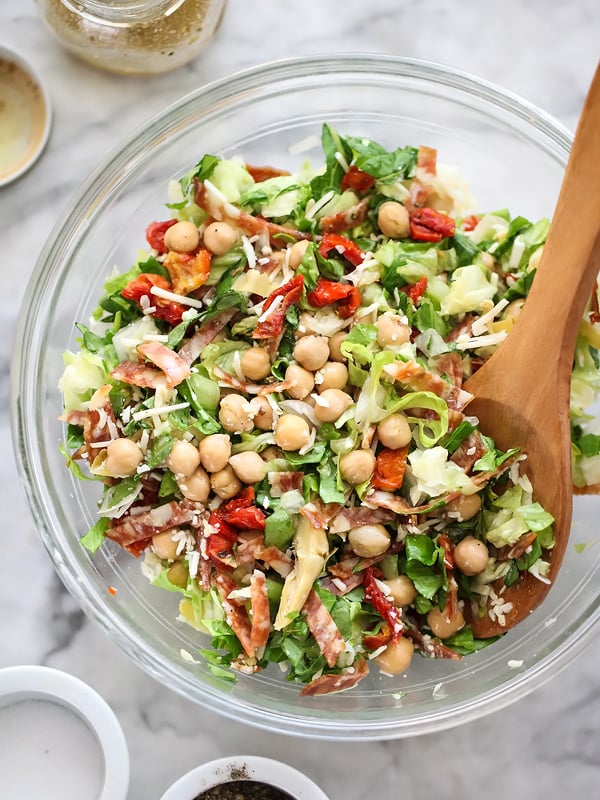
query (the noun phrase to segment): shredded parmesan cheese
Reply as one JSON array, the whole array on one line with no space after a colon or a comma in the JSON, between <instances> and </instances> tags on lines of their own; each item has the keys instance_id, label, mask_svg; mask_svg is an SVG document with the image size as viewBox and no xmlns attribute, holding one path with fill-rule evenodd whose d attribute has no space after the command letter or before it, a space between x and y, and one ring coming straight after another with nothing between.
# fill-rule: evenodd
<instances>
[{"instance_id":1,"label":"shredded parmesan cheese","mask_svg":"<svg viewBox=\"0 0 600 800\"><path fill-rule=\"evenodd\" d=\"M174 293L157 286L152 286L151 290L151 294L165 299L170 300L195 308L202 308L202 302L196 299Z\"/></svg>"},{"instance_id":2,"label":"shredded parmesan cheese","mask_svg":"<svg viewBox=\"0 0 600 800\"><path fill-rule=\"evenodd\" d=\"M189 407L190 403L186 402L176 404L161 406L155 408L143 409L132 414L132 419L136 421L152 417L170 413L177 410L181 410Z\"/></svg>"}]
</instances>

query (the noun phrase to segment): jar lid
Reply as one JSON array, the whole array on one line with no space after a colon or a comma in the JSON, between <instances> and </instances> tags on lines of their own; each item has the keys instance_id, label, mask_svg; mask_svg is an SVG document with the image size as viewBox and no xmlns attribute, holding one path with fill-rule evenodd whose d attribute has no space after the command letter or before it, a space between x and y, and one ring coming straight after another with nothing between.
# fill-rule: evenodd
<instances>
[{"instance_id":1,"label":"jar lid","mask_svg":"<svg viewBox=\"0 0 600 800\"><path fill-rule=\"evenodd\" d=\"M103 698L84 682L65 672L41 666L17 666L0 669L0 797L43 797L47 800L78 800L83 797L93 797L97 800L126 800L129 783L129 757L125 737L115 714Z\"/></svg>"},{"instance_id":2,"label":"jar lid","mask_svg":"<svg viewBox=\"0 0 600 800\"><path fill-rule=\"evenodd\" d=\"M0 187L17 179L35 162L42 152L47 142L51 126L51 108L49 95L40 78L22 55L4 46L0 46L0 128L2 132L0 139Z\"/></svg>"}]
</instances>

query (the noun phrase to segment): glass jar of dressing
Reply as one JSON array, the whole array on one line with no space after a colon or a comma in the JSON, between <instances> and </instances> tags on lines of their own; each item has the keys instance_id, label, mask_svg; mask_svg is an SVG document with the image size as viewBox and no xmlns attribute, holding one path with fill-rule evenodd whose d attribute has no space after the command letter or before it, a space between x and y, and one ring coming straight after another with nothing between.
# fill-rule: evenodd
<instances>
[{"instance_id":1,"label":"glass jar of dressing","mask_svg":"<svg viewBox=\"0 0 600 800\"><path fill-rule=\"evenodd\" d=\"M65 48L93 66L122 74L152 74L165 72L180 66L197 56L209 42L219 25L227 0L36 0L46 22Z\"/></svg>"}]
</instances>

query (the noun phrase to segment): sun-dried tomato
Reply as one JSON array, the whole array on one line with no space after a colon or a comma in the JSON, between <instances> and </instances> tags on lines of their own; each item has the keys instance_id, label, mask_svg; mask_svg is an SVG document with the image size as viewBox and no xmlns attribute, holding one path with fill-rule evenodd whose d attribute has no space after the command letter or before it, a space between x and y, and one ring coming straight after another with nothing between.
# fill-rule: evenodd
<instances>
[{"instance_id":1,"label":"sun-dried tomato","mask_svg":"<svg viewBox=\"0 0 600 800\"><path fill-rule=\"evenodd\" d=\"M338 312L339 316L343 318L348 318L357 310L361 302L361 295L357 288L350 284L344 284L328 280L323 278L319 278L315 289L307 295L307 300L310 305L316 308L322 308L339 301Z\"/></svg>"},{"instance_id":2,"label":"sun-dried tomato","mask_svg":"<svg viewBox=\"0 0 600 800\"><path fill-rule=\"evenodd\" d=\"M380 627L380 630L376 633L368 633L363 636L362 643L365 648L371 651L374 651L388 644L392 636L390 627L387 623L383 622Z\"/></svg>"},{"instance_id":3,"label":"sun-dried tomato","mask_svg":"<svg viewBox=\"0 0 600 800\"><path fill-rule=\"evenodd\" d=\"M248 486L234 498L227 503L212 512L208 522L233 542L238 538L235 529L248 530L265 530L266 516L263 511L254 505L255 493L252 486Z\"/></svg>"},{"instance_id":4,"label":"sun-dried tomato","mask_svg":"<svg viewBox=\"0 0 600 800\"><path fill-rule=\"evenodd\" d=\"M341 181L341 188L343 191L349 189L357 192L361 194L366 192L374 186L375 178L366 172L353 165L351 165Z\"/></svg>"},{"instance_id":5,"label":"sun-dried tomato","mask_svg":"<svg viewBox=\"0 0 600 800\"><path fill-rule=\"evenodd\" d=\"M371 484L374 489L380 489L386 491L394 491L400 488L403 483L407 463L408 447L398 449L391 449L385 448L377 455L375 469Z\"/></svg>"},{"instance_id":6,"label":"sun-dried tomato","mask_svg":"<svg viewBox=\"0 0 600 800\"><path fill-rule=\"evenodd\" d=\"M375 570L369 566L365 571L364 585L365 595L365 600L371 604L376 611L389 626L391 633L391 640L395 641L401 636L403 631L402 614L400 609L396 607L386 594L377 586Z\"/></svg>"},{"instance_id":7,"label":"sun-dried tomato","mask_svg":"<svg viewBox=\"0 0 600 800\"><path fill-rule=\"evenodd\" d=\"M358 266L365 258L365 253L353 242L345 237L335 233L329 233L324 236L319 245L318 251L323 257L327 258L331 251L335 250L354 266Z\"/></svg>"},{"instance_id":8,"label":"sun-dried tomato","mask_svg":"<svg viewBox=\"0 0 600 800\"><path fill-rule=\"evenodd\" d=\"M262 510L255 506L251 506L246 508L242 508L231 512L226 519L227 523L239 529L246 530L264 530L266 525L266 515Z\"/></svg>"},{"instance_id":9,"label":"sun-dried tomato","mask_svg":"<svg viewBox=\"0 0 600 800\"><path fill-rule=\"evenodd\" d=\"M463 231L468 232L472 231L476 227L479 222L479 217L473 213L472 215L468 216L463 219L462 224Z\"/></svg>"},{"instance_id":10,"label":"sun-dried tomato","mask_svg":"<svg viewBox=\"0 0 600 800\"><path fill-rule=\"evenodd\" d=\"M447 215L430 208L417 209L409 213L410 234L412 239L418 241L435 242L439 242L444 238L454 235L456 226L455 221Z\"/></svg>"},{"instance_id":11,"label":"sun-dried tomato","mask_svg":"<svg viewBox=\"0 0 600 800\"><path fill-rule=\"evenodd\" d=\"M281 296L283 299L276 309L264 320L258 323L252 335L256 339L266 339L278 336L282 333L285 319L285 314L290 307L301 299L304 286L304 276L298 275L274 291L266 299L263 306L263 313L269 309L277 297Z\"/></svg>"},{"instance_id":12,"label":"sun-dried tomato","mask_svg":"<svg viewBox=\"0 0 600 800\"><path fill-rule=\"evenodd\" d=\"M427 277L423 276L420 280L413 284L401 287L401 291L406 294L415 306L418 300L422 297L426 290L427 286Z\"/></svg>"},{"instance_id":13,"label":"sun-dried tomato","mask_svg":"<svg viewBox=\"0 0 600 800\"><path fill-rule=\"evenodd\" d=\"M169 274L173 284L173 291L178 294L186 296L204 285L209 276L212 256L208 250L202 248L196 253L181 253L174 251L168 251L163 263Z\"/></svg>"},{"instance_id":14,"label":"sun-dried tomato","mask_svg":"<svg viewBox=\"0 0 600 800\"><path fill-rule=\"evenodd\" d=\"M177 223L178 219L171 219L160 222L153 222L148 225L146 229L146 239L149 245L160 253L166 253L168 249L165 244L164 239L165 234L168 229Z\"/></svg>"},{"instance_id":15,"label":"sun-dried tomato","mask_svg":"<svg viewBox=\"0 0 600 800\"><path fill-rule=\"evenodd\" d=\"M174 326L180 323L186 306L178 302L165 299L151 293L151 289L155 286L172 292L172 285L165 277L152 273L142 273L127 284L120 294L127 299L135 301L143 309L140 301L143 296L148 298L150 306L155 309L150 316L164 320Z\"/></svg>"}]
</instances>

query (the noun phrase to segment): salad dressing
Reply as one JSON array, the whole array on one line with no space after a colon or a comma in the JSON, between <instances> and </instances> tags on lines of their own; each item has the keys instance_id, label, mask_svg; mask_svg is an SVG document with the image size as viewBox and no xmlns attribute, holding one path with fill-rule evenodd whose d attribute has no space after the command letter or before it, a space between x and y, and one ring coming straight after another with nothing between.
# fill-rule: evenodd
<instances>
[{"instance_id":1,"label":"salad dressing","mask_svg":"<svg viewBox=\"0 0 600 800\"><path fill-rule=\"evenodd\" d=\"M41 89L29 74L13 60L0 56L0 184L22 170L32 159L43 141L47 117L47 112Z\"/></svg>"},{"instance_id":2,"label":"salad dressing","mask_svg":"<svg viewBox=\"0 0 600 800\"><path fill-rule=\"evenodd\" d=\"M0 797L7 800L21 798L43 798L47 800L80 800L97 797L102 785L104 766L98 743L89 727L70 709L51 701L26 699L0 707Z\"/></svg>"}]
</instances>

